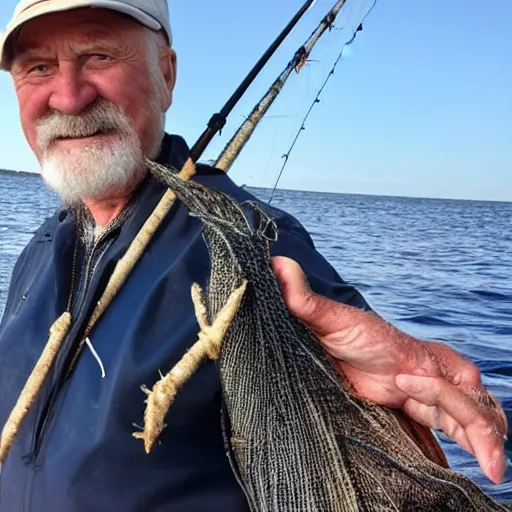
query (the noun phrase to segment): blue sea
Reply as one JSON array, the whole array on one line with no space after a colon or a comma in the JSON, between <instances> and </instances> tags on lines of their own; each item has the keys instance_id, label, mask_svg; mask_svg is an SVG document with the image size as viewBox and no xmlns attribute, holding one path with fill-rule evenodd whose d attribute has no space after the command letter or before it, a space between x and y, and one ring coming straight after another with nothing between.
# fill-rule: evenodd
<instances>
[{"instance_id":1,"label":"blue sea","mask_svg":"<svg viewBox=\"0 0 512 512\"><path fill-rule=\"evenodd\" d=\"M309 231L318 249L336 269L343 278L357 287L377 312L410 334L426 339L443 341L475 362L483 373L484 382L505 407L512 426L512 203L385 197L289 191L277 191L271 204L287 211L300 220ZM4 308L11 271L17 257L35 229L59 205L56 196L45 189L39 179L25 176L0 175L0 314ZM512 481L497 486L488 481L473 458L448 440L441 440L452 468L470 477L488 493L505 503L512 503ZM261 199L268 199L269 190L251 189ZM512 457L512 445L508 444L508 454Z\"/></svg>"}]
</instances>

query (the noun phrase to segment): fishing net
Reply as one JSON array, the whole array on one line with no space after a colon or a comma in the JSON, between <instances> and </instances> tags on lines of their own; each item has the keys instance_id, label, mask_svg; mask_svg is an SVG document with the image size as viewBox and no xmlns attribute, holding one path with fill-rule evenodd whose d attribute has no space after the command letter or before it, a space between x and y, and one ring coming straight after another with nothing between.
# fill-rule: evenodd
<instances>
[{"instance_id":1,"label":"fishing net","mask_svg":"<svg viewBox=\"0 0 512 512\"><path fill-rule=\"evenodd\" d=\"M200 310L204 325L214 324L222 308L237 289L246 284L245 292L223 339L218 364L225 403L224 428L226 443L234 469L254 511L344 512L389 510L412 511L500 511L506 509L489 498L470 480L443 467L429 458L421 446L415 443L395 413L355 396L313 334L287 311L271 266L268 244L278 236L277 227L269 216L256 204L239 205L227 196L190 181L186 182L161 166L151 165L152 173L170 188L204 224L204 238L211 256L211 272L208 286L203 295Z\"/></svg>"}]
</instances>

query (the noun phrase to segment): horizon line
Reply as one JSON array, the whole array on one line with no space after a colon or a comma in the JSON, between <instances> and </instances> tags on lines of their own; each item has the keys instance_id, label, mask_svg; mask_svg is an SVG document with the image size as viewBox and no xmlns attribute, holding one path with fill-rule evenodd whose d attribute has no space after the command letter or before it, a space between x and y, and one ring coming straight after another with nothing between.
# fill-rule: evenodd
<instances>
[{"instance_id":1,"label":"horizon line","mask_svg":"<svg viewBox=\"0 0 512 512\"><path fill-rule=\"evenodd\" d=\"M412 199L426 200L449 201L476 202L503 203L508 204L512 203L512 199L488 199L466 198L446 197L426 196L414 195L392 194L361 192L348 192L338 191L316 190L312 190L297 188L276 188L276 191L291 192L303 192L321 194L359 196L363 196L385 198ZM4 169L0 169L0 174L19 175L29 175L33 177L41 177L40 172L27 171ZM243 184L239 187L246 188L272 191L273 187L258 186L254 185Z\"/></svg>"}]
</instances>

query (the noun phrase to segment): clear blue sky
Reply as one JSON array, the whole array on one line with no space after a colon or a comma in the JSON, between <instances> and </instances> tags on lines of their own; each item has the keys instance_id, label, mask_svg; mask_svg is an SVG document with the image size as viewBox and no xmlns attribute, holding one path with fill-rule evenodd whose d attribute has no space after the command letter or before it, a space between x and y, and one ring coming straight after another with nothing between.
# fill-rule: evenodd
<instances>
[{"instance_id":1,"label":"clear blue sky","mask_svg":"<svg viewBox=\"0 0 512 512\"><path fill-rule=\"evenodd\" d=\"M503 200L512 200L512 0L380 0L322 95L322 102L317 104L293 152L280 184L284 188L379 194ZM211 114L218 110L284 25L298 9L304 0L261 0L255 1L169 0L179 66L175 100L167 121L167 131L182 134L191 146L204 128ZM311 63L298 75L294 75L231 171L237 183L272 187L282 163L281 155L286 152L305 113L341 48L372 1L348 0L349 7L336 26L348 25L325 36L314 50ZM221 137L217 137L203 157L214 159L243 118L289 60L297 47L305 40L335 0L318 0L234 111ZM0 74L0 168L37 171L37 164L24 140L19 124L16 99L8 74ZM4 27L14 7L15 0L1 0L0 25Z\"/></svg>"}]
</instances>

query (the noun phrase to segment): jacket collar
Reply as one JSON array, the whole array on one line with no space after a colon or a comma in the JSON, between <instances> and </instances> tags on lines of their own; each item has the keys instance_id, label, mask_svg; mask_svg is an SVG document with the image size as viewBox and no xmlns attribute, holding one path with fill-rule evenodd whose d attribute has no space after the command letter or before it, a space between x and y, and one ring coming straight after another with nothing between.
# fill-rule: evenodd
<instances>
[{"instance_id":1,"label":"jacket collar","mask_svg":"<svg viewBox=\"0 0 512 512\"><path fill-rule=\"evenodd\" d=\"M155 160L162 165L173 167L177 169L181 169L190 155L190 151L188 145L182 137L177 135L172 135L165 133L161 145L159 153Z\"/></svg>"}]
</instances>

